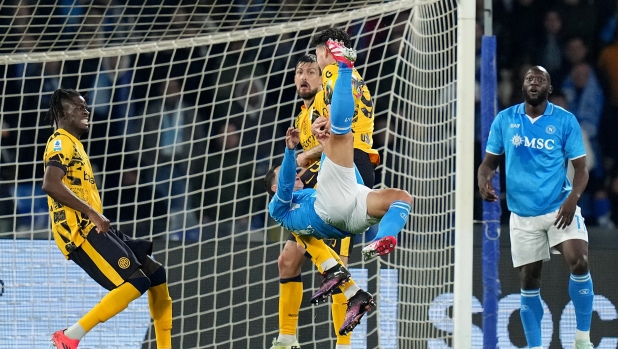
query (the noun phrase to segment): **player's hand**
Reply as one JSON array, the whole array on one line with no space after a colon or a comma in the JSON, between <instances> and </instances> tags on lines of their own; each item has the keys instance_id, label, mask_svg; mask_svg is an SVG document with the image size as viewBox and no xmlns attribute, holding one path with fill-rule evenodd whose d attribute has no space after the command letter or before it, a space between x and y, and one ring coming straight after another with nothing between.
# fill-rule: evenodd
<instances>
[{"instance_id":1,"label":"player's hand","mask_svg":"<svg viewBox=\"0 0 618 349\"><path fill-rule=\"evenodd\" d=\"M286 132L286 139L285 137L286 142L286 146L291 150L295 149L298 144L299 144L300 140L300 131L297 129L292 128L294 127L289 127L287 131Z\"/></svg>"},{"instance_id":2,"label":"player's hand","mask_svg":"<svg viewBox=\"0 0 618 349\"><path fill-rule=\"evenodd\" d=\"M311 163L311 161L307 156L305 152L298 154L296 158L297 166L303 168L308 168Z\"/></svg>"},{"instance_id":3,"label":"player's hand","mask_svg":"<svg viewBox=\"0 0 618 349\"><path fill-rule=\"evenodd\" d=\"M321 145L324 145L329 140L331 123L329 118L322 117L318 117L313 123L311 127L311 131Z\"/></svg>"},{"instance_id":4,"label":"player's hand","mask_svg":"<svg viewBox=\"0 0 618 349\"><path fill-rule=\"evenodd\" d=\"M109 231L110 221L103 215L95 211L94 211L88 215L88 218L94 223L96 227L96 231L99 233L103 233Z\"/></svg>"},{"instance_id":5,"label":"player's hand","mask_svg":"<svg viewBox=\"0 0 618 349\"><path fill-rule=\"evenodd\" d=\"M495 190L491 182L492 181L484 181L484 183L479 183L479 192L483 200L490 202L494 202L498 200L498 196L496 195Z\"/></svg>"},{"instance_id":6,"label":"player's hand","mask_svg":"<svg viewBox=\"0 0 618 349\"><path fill-rule=\"evenodd\" d=\"M577 197L569 195L566 200L562 203L556 216L556 221L555 219L554 225L559 229L565 229L571 224L576 210L577 202Z\"/></svg>"}]
</instances>

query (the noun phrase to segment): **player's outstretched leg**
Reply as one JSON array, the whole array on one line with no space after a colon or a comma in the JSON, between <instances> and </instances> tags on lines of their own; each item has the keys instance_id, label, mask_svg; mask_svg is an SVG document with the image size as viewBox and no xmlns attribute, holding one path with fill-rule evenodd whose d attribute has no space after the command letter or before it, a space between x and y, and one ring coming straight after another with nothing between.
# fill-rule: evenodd
<instances>
[{"instance_id":1,"label":"player's outstretched leg","mask_svg":"<svg viewBox=\"0 0 618 349\"><path fill-rule=\"evenodd\" d=\"M327 270L323 274L323 279L322 284L320 288L311 298L311 303L316 304L326 300L332 293L336 288L344 284L350 280L351 275L349 271L341 264L337 264L337 265Z\"/></svg>"},{"instance_id":2,"label":"player's outstretched leg","mask_svg":"<svg viewBox=\"0 0 618 349\"><path fill-rule=\"evenodd\" d=\"M411 208L412 199L408 193L404 191L396 189L386 189L381 191L381 195L393 195L398 199L393 201L379 223L379 227L376 236L372 242L363 248L361 252L365 260L390 253L393 251L397 243L396 236L403 228L407 223Z\"/></svg>"},{"instance_id":3,"label":"player's outstretched leg","mask_svg":"<svg viewBox=\"0 0 618 349\"><path fill-rule=\"evenodd\" d=\"M365 313L374 309L376 305L372 295L362 289L357 291L355 295L349 299L348 303L348 307L345 320L342 326L339 331L340 335L345 335L350 332L359 324L361 319Z\"/></svg>"}]
</instances>

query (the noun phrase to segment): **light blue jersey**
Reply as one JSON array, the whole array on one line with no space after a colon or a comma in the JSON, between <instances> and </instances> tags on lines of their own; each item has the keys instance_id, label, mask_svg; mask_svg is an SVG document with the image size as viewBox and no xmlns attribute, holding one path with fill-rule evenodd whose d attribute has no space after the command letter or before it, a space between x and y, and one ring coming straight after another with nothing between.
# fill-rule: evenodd
<instances>
[{"instance_id":1,"label":"light blue jersey","mask_svg":"<svg viewBox=\"0 0 618 349\"><path fill-rule=\"evenodd\" d=\"M296 170L295 151L291 150L286 147L284 158L279 171L277 186L277 190L270 202L268 207L270 216L283 227L300 235L310 235L319 238L329 238L340 239L354 234L340 230L324 222L316 213L314 206L316 198L316 189L305 189L294 192L294 184L296 177Z\"/></svg>"},{"instance_id":2,"label":"light blue jersey","mask_svg":"<svg viewBox=\"0 0 618 349\"><path fill-rule=\"evenodd\" d=\"M580 127L574 115L560 107L548 102L544 114L532 120L525 113L524 103L513 106L500 112L493 121L486 148L487 152L496 155L505 154L506 164L506 183L507 203L509 210L520 216L528 217L543 215L557 210L569 194L572 187L566 176L568 160L573 160L586 155Z\"/></svg>"}]
</instances>

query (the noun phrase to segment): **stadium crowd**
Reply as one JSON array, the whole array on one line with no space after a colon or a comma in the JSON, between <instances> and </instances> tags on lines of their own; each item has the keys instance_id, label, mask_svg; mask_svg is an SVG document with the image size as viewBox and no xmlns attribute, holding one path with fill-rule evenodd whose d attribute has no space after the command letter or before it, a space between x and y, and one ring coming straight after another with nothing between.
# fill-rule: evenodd
<instances>
[{"instance_id":1,"label":"stadium crowd","mask_svg":"<svg viewBox=\"0 0 618 349\"><path fill-rule=\"evenodd\" d=\"M289 52L305 53L310 35L291 41L286 34L209 46L73 61L0 65L2 96L0 172L0 232L48 228L46 198L32 178L42 178L41 152L52 130L41 120L53 90L60 87L90 92L94 134L107 136L85 140L93 166L105 174L103 197L106 214L120 222L139 222L128 228L138 236L171 232L170 238L196 240L265 224L267 200L259 184L273 156L281 156L281 150L271 142L282 139L296 112L297 104L280 102L298 100L291 84L293 74ZM542 65L551 73L554 91L549 100L575 114L587 138L591 179L580 203L587 224L611 228L618 223L618 139L612 132L618 128L618 0L493 0L493 30L498 39L498 110L523 100L520 89L523 74L533 65ZM289 20L292 12L275 11L282 6L291 6L292 1L216 1L219 11L188 14L184 6L174 15L167 13L131 13L133 0L68 1L65 7L44 6L53 1L12 1L23 5L0 8L0 52L37 52L37 44L46 38L63 42L68 49L98 48L103 43L134 43L145 38L131 38L131 30L150 30L149 41L164 40L167 33L189 37L271 16L273 22ZM375 81L393 71L404 26L394 26L392 31L376 31L374 42L390 42L389 46L370 47L372 35L363 35L399 18L386 17L349 28L360 55L357 63L376 99L376 111L387 109L390 84ZM477 0L477 70L476 129L480 136L480 45L483 32L483 0ZM384 120L376 119L375 148L396 146L386 135ZM60 8L69 19L64 27L44 22ZM148 138L152 125L162 125L161 136ZM174 160L167 167L152 163L153 158ZM238 186L222 178L248 178ZM477 136L477 165L480 161L480 140ZM480 196L474 213L480 218ZM227 204L218 206L218 197L225 197ZM30 18L48 25L32 25ZM505 222L509 214L504 204L503 217ZM61 21L63 17L51 16L51 21ZM121 8L127 9L121 17L116 13Z\"/></svg>"}]
</instances>

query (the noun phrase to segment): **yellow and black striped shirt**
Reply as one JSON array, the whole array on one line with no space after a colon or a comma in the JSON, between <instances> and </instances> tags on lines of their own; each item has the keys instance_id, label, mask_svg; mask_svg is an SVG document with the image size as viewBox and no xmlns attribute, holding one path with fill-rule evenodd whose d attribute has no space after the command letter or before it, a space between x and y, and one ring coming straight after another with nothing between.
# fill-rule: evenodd
<instances>
[{"instance_id":1,"label":"yellow and black striped shirt","mask_svg":"<svg viewBox=\"0 0 618 349\"><path fill-rule=\"evenodd\" d=\"M364 81L356 69L353 70L353 92L355 96L355 103L356 107L353 118L352 125L352 129L354 140L354 147L368 153L371 162L375 165L380 164L380 158L377 150L373 149L374 113L371 95ZM322 75L323 90L318 93L314 101L314 107L321 116L329 117L327 106L331 104L333 90L338 74L339 65L336 62L324 68Z\"/></svg>"},{"instance_id":2,"label":"yellow and black striped shirt","mask_svg":"<svg viewBox=\"0 0 618 349\"><path fill-rule=\"evenodd\" d=\"M44 155L44 165L46 170L49 166L56 166L64 171L63 183L78 197L84 201L97 211L102 214L102 205L90 161L81 142L76 138L63 129L58 129L52 134L47 143ZM64 206L48 196L48 203L52 225L52 229L56 243L66 257L75 247L79 247L87 235L95 226L86 215L74 209Z\"/></svg>"}]
</instances>

